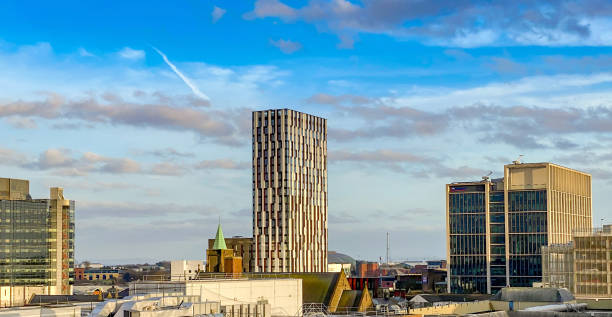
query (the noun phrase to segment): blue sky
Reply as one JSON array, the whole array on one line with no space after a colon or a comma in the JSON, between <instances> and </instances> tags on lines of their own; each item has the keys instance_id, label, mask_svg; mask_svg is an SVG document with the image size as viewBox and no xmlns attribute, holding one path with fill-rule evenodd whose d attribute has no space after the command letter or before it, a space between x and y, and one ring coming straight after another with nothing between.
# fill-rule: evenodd
<instances>
[{"instance_id":1,"label":"blue sky","mask_svg":"<svg viewBox=\"0 0 612 317\"><path fill-rule=\"evenodd\" d=\"M67 197L77 200L77 259L110 263L203 258L207 239L212 237L220 215L226 235L251 235L250 111L286 107L329 118L329 248L358 258L375 259L385 254L386 231L391 233L391 259L439 258L445 255L444 226L444 183L477 179L493 170L494 178L502 174L503 166L522 154L528 162L549 161L593 173L595 224L602 218L612 220L608 191L612 186L612 5L607 1L396 1L392 0L220 1L195 0L179 2L87 2L75 1L27 3L8 1L0 3L0 88L0 165L2 176L30 179L32 195L46 198L49 186L63 186Z\"/></svg>"}]
</instances>

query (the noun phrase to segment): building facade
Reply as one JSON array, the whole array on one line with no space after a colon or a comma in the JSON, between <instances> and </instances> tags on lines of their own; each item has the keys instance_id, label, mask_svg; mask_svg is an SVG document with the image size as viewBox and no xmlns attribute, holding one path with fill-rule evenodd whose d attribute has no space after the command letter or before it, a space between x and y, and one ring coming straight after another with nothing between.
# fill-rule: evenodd
<instances>
[{"instance_id":1,"label":"building facade","mask_svg":"<svg viewBox=\"0 0 612 317\"><path fill-rule=\"evenodd\" d=\"M541 246L570 242L573 229L591 227L591 175L550 163L531 163L525 164L517 163L504 166L504 178L491 180L485 177L482 181L454 183L446 185L447 207L447 256L449 260L448 279L448 291L454 293L493 293L506 286L529 286L542 280Z\"/></svg>"},{"instance_id":2,"label":"building facade","mask_svg":"<svg viewBox=\"0 0 612 317\"><path fill-rule=\"evenodd\" d=\"M172 281L189 280L197 278L198 274L205 271L204 261L200 260L173 260L171 262L170 277Z\"/></svg>"},{"instance_id":3,"label":"building facade","mask_svg":"<svg viewBox=\"0 0 612 317\"><path fill-rule=\"evenodd\" d=\"M242 272L252 272L253 268L253 239L245 237L238 237L236 236L231 238L225 238L226 248L234 250L234 256L241 257L242 259ZM215 239L208 239L208 249L212 249L215 241Z\"/></svg>"},{"instance_id":4,"label":"building facade","mask_svg":"<svg viewBox=\"0 0 612 317\"><path fill-rule=\"evenodd\" d=\"M3 295L2 306L13 306L23 304L24 299L30 292L28 288L39 294L55 295L72 294L72 286L74 278L74 201L66 200L63 196L63 188L50 188L50 199L32 199L29 193L29 181L23 180L0 178L0 284L4 293L11 293Z\"/></svg>"},{"instance_id":5,"label":"building facade","mask_svg":"<svg viewBox=\"0 0 612 317\"><path fill-rule=\"evenodd\" d=\"M253 226L254 272L325 272L327 268L327 233L327 124L326 119L287 109L253 111L252 120L253 173Z\"/></svg>"},{"instance_id":6,"label":"building facade","mask_svg":"<svg viewBox=\"0 0 612 317\"><path fill-rule=\"evenodd\" d=\"M569 244L553 245L542 248L543 278L543 286L550 287L568 288L576 297L591 298L609 298L612 293L612 225L607 225L602 228L578 230L574 230L573 239Z\"/></svg>"},{"instance_id":7,"label":"building facade","mask_svg":"<svg viewBox=\"0 0 612 317\"><path fill-rule=\"evenodd\" d=\"M95 281L114 280L118 281L123 280L124 275L124 271L117 269L84 269L82 277L82 280Z\"/></svg>"}]
</instances>

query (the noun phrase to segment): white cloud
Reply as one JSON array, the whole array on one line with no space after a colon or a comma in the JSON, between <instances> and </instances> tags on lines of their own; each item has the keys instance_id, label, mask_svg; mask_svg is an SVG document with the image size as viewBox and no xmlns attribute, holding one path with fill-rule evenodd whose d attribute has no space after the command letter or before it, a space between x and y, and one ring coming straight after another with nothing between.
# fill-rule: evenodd
<instances>
[{"instance_id":1,"label":"white cloud","mask_svg":"<svg viewBox=\"0 0 612 317\"><path fill-rule=\"evenodd\" d=\"M79 55L83 57L93 57L96 56L92 53L88 51L84 48L80 47L78 50Z\"/></svg>"},{"instance_id":2,"label":"white cloud","mask_svg":"<svg viewBox=\"0 0 612 317\"><path fill-rule=\"evenodd\" d=\"M192 91L196 96L205 100L209 101L210 99L207 95L200 91L198 87L187 77L171 62L169 60L165 54L156 48L152 48L162 57L164 61L174 72Z\"/></svg>"},{"instance_id":3,"label":"white cloud","mask_svg":"<svg viewBox=\"0 0 612 317\"><path fill-rule=\"evenodd\" d=\"M117 53L122 58L132 60L139 60L145 58L146 54L143 50L136 50L129 47L125 47Z\"/></svg>"}]
</instances>

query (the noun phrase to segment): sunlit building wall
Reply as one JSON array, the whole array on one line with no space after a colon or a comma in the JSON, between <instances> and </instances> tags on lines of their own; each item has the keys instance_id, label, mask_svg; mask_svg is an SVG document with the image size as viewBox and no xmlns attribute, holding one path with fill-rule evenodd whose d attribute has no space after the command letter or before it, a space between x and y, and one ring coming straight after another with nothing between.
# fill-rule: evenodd
<instances>
[{"instance_id":1,"label":"sunlit building wall","mask_svg":"<svg viewBox=\"0 0 612 317\"><path fill-rule=\"evenodd\" d=\"M29 193L29 181L23 180L0 178L0 305L5 307L21 305L27 301L32 293L53 295L72 294L72 285L74 278L74 201L66 200L63 196L63 190L59 188L50 188L50 199L32 199Z\"/></svg>"},{"instance_id":2,"label":"sunlit building wall","mask_svg":"<svg viewBox=\"0 0 612 317\"><path fill-rule=\"evenodd\" d=\"M505 286L529 286L542 280L542 266L541 247L545 245L568 243L571 239L573 229L591 227L591 175L550 163L517 163L504 166L504 179L490 180L486 178L481 181L447 184L447 255L449 260L448 291L456 293L493 293Z\"/></svg>"}]
</instances>

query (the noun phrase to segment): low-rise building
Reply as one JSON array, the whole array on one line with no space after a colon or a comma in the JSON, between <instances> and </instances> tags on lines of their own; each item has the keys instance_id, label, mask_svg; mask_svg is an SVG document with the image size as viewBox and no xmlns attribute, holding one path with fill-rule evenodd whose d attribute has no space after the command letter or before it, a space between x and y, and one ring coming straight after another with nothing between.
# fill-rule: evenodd
<instances>
[{"instance_id":1,"label":"low-rise building","mask_svg":"<svg viewBox=\"0 0 612 317\"><path fill-rule=\"evenodd\" d=\"M214 242L211 249L210 247L206 252L206 272L213 273L242 273L243 268L242 259L241 257L235 255L234 250L227 247L222 231L221 224L219 224Z\"/></svg>"},{"instance_id":2,"label":"low-rise building","mask_svg":"<svg viewBox=\"0 0 612 317\"><path fill-rule=\"evenodd\" d=\"M170 276L172 281L183 280L190 280L196 278L199 273L204 271L205 268L203 260L176 260L171 262L171 274Z\"/></svg>"},{"instance_id":3,"label":"low-rise building","mask_svg":"<svg viewBox=\"0 0 612 317\"><path fill-rule=\"evenodd\" d=\"M591 298L609 298L612 293L612 269L611 265L612 259L612 225L605 225L603 228L576 230L570 243L566 244L549 246L542 249L543 278L543 287L561 287L569 289L576 297Z\"/></svg>"},{"instance_id":4,"label":"low-rise building","mask_svg":"<svg viewBox=\"0 0 612 317\"><path fill-rule=\"evenodd\" d=\"M86 268L78 267L74 269L75 277L75 279L76 281L83 280L85 279L84 275L85 269Z\"/></svg>"},{"instance_id":5,"label":"low-rise building","mask_svg":"<svg viewBox=\"0 0 612 317\"><path fill-rule=\"evenodd\" d=\"M253 239L249 237L235 236L231 238L225 238L226 248L233 250L234 256L242 258L242 272L252 272L253 264ZM215 239L208 239L208 248L209 250L213 249Z\"/></svg>"},{"instance_id":6,"label":"low-rise building","mask_svg":"<svg viewBox=\"0 0 612 317\"><path fill-rule=\"evenodd\" d=\"M351 272L351 264L347 263L328 263L328 272L333 272L337 273L343 271L346 276L350 278Z\"/></svg>"},{"instance_id":7,"label":"low-rise building","mask_svg":"<svg viewBox=\"0 0 612 317\"><path fill-rule=\"evenodd\" d=\"M378 277L380 274L379 268L379 264L377 262L357 261L356 264L356 276L359 277Z\"/></svg>"},{"instance_id":8,"label":"low-rise building","mask_svg":"<svg viewBox=\"0 0 612 317\"><path fill-rule=\"evenodd\" d=\"M129 287L130 296L154 296L187 296L192 297L188 301L194 303L217 302L222 306L233 307L237 305L251 304L255 305L265 301L269 304L272 316L299 316L302 308L302 280L298 278L212 278L181 281L144 281L130 282ZM107 316L111 311L99 315Z\"/></svg>"},{"instance_id":9,"label":"low-rise building","mask_svg":"<svg viewBox=\"0 0 612 317\"><path fill-rule=\"evenodd\" d=\"M110 280L122 280L124 272L120 270L116 269L85 269L83 273L83 280L93 281Z\"/></svg>"}]
</instances>

